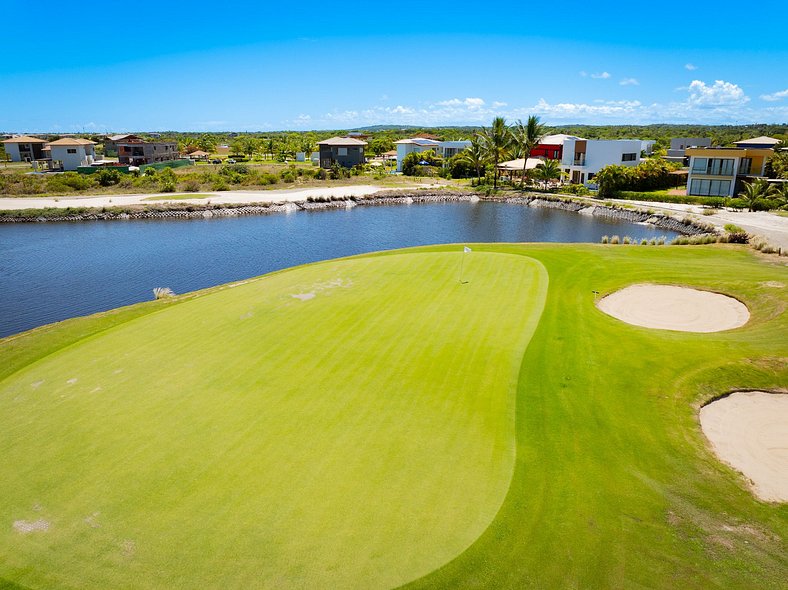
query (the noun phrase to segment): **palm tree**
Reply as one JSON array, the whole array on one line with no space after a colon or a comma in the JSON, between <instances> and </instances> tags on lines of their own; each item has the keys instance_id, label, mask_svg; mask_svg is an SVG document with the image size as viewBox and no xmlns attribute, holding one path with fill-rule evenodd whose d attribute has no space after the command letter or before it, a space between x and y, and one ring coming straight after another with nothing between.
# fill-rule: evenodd
<instances>
[{"instance_id":1,"label":"palm tree","mask_svg":"<svg viewBox=\"0 0 788 590\"><path fill-rule=\"evenodd\" d=\"M532 150L541 141L545 134L545 129L544 125L540 123L539 117L535 115L530 115L524 125L519 119L514 132L516 142L519 148L520 156L524 159L522 176L521 181L521 188L523 187L526 175L526 170L527 160L530 156Z\"/></svg>"},{"instance_id":2,"label":"palm tree","mask_svg":"<svg viewBox=\"0 0 788 590\"><path fill-rule=\"evenodd\" d=\"M477 185L479 184L481 175L481 169L484 165L486 156L485 151L484 140L482 136L478 134L475 134L470 141L471 145L460 153L460 158L475 168L477 176Z\"/></svg>"},{"instance_id":3,"label":"palm tree","mask_svg":"<svg viewBox=\"0 0 788 590\"><path fill-rule=\"evenodd\" d=\"M548 159L538 166L534 171L534 176L540 181L544 182L544 188L546 189L549 181L560 178L562 173L560 165L558 161Z\"/></svg>"},{"instance_id":4,"label":"palm tree","mask_svg":"<svg viewBox=\"0 0 788 590\"><path fill-rule=\"evenodd\" d=\"M510 146L512 142L511 130L506 124L505 118L501 117L494 118L490 128L483 128L481 135L484 141L484 150L486 155L486 159L494 165L494 189L497 189L498 171L497 167L500 161L505 161Z\"/></svg>"},{"instance_id":5,"label":"palm tree","mask_svg":"<svg viewBox=\"0 0 788 590\"><path fill-rule=\"evenodd\" d=\"M754 208L758 200L768 198L774 195L777 191L776 187L767 182L765 179L760 178L750 182L745 182L743 186L743 190L739 193L738 197L746 202L751 212L755 210Z\"/></svg>"}]
</instances>

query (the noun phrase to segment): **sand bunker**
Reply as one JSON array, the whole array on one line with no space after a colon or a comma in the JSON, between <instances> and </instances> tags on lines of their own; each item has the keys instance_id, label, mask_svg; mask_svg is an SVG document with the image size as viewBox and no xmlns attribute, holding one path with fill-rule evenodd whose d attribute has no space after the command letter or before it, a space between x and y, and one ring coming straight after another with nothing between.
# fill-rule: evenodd
<instances>
[{"instance_id":1,"label":"sand bunker","mask_svg":"<svg viewBox=\"0 0 788 590\"><path fill-rule=\"evenodd\" d=\"M746 306L734 298L715 293L677 286L643 284L626 287L603 298L598 302L599 309L608 314L627 323L648 328L704 333L728 330L744 325L749 320L749 312Z\"/></svg>"},{"instance_id":2,"label":"sand bunker","mask_svg":"<svg viewBox=\"0 0 788 590\"><path fill-rule=\"evenodd\" d=\"M700 412L701 427L719 458L741 472L752 482L754 493L763 500L784 502L788 501L788 394L772 394L764 392L738 392L703 407Z\"/></svg>"}]
</instances>

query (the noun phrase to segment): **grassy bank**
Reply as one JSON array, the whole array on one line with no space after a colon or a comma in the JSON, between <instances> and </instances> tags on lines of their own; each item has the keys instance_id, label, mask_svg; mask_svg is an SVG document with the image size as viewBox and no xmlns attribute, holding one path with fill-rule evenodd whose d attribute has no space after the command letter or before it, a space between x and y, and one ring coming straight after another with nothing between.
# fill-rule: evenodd
<instances>
[{"instance_id":1,"label":"grassy bank","mask_svg":"<svg viewBox=\"0 0 788 590\"><path fill-rule=\"evenodd\" d=\"M459 248L438 246L312 265L234 286L73 320L0 341L0 418L9 426L0 432L0 579L32 587L160 587L231 586L389 587L411 581L411 587L563 588L582 587L780 588L787 570L788 508L755 500L742 477L713 458L697 424L698 405L734 387L773 388L788 384L788 293L788 268L733 246L677 249L547 245L478 245L465 259L464 284L459 283ZM733 295L749 305L752 320L740 330L702 335L635 328L600 313L593 295L647 281L692 285ZM17 520L40 528L23 534L13 527Z\"/></svg>"}]
</instances>

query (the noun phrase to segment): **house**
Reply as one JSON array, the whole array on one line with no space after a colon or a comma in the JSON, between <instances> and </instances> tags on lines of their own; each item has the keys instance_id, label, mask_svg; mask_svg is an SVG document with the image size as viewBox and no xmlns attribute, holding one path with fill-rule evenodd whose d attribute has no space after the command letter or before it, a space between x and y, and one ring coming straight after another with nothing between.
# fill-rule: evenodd
<instances>
[{"instance_id":1,"label":"house","mask_svg":"<svg viewBox=\"0 0 788 590\"><path fill-rule=\"evenodd\" d=\"M31 162L38 160L45 159L45 155L43 149L47 141L39 138L28 136L17 136L3 141L5 151L12 162Z\"/></svg>"},{"instance_id":2,"label":"house","mask_svg":"<svg viewBox=\"0 0 788 590\"><path fill-rule=\"evenodd\" d=\"M737 142L736 148L710 147L687 148L685 153L689 158L689 172L687 182L687 194L698 196L714 196L731 197L739 192L743 181L764 176L765 164L774 151L771 147L763 147L765 138ZM747 141L755 141L754 145L759 147L739 147L739 144L747 145Z\"/></svg>"},{"instance_id":3,"label":"house","mask_svg":"<svg viewBox=\"0 0 788 590\"><path fill-rule=\"evenodd\" d=\"M88 166L92 164L95 159L94 142L86 139L69 137L56 140L47 144L47 149L54 168L58 167L65 171L76 171L79 166ZM60 162L60 166L54 166L55 162Z\"/></svg>"},{"instance_id":4,"label":"house","mask_svg":"<svg viewBox=\"0 0 788 590\"><path fill-rule=\"evenodd\" d=\"M667 151L667 155L663 158L668 161L677 162L687 165L689 161L685 152L687 148L698 147L711 147L711 138L689 137L684 138L671 138L670 147Z\"/></svg>"},{"instance_id":5,"label":"house","mask_svg":"<svg viewBox=\"0 0 788 590\"><path fill-rule=\"evenodd\" d=\"M117 142L118 158L120 164L137 166L175 160L180 157L178 150L177 142L147 142L137 137L133 137L122 141Z\"/></svg>"},{"instance_id":6,"label":"house","mask_svg":"<svg viewBox=\"0 0 788 590\"><path fill-rule=\"evenodd\" d=\"M576 184L586 184L592 182L595 175L604 167L610 165L637 166L640 162L641 140L601 140L567 139L563 145L562 169L569 177L570 182Z\"/></svg>"},{"instance_id":7,"label":"house","mask_svg":"<svg viewBox=\"0 0 788 590\"><path fill-rule=\"evenodd\" d=\"M121 142L135 140L141 140L141 138L132 134L116 134L118 135L107 136L103 142L104 156L117 156L118 148L118 143Z\"/></svg>"},{"instance_id":8,"label":"house","mask_svg":"<svg viewBox=\"0 0 788 590\"><path fill-rule=\"evenodd\" d=\"M420 153L425 151L432 150L445 159L447 159L461 152L470 146L471 142L466 140L454 141L441 141L434 139L422 137L404 139L395 142L397 155L397 171L401 172L403 160L411 153Z\"/></svg>"},{"instance_id":9,"label":"house","mask_svg":"<svg viewBox=\"0 0 788 590\"><path fill-rule=\"evenodd\" d=\"M754 138L735 142L736 147L747 148L775 149L780 140L764 136Z\"/></svg>"},{"instance_id":10,"label":"house","mask_svg":"<svg viewBox=\"0 0 788 590\"><path fill-rule=\"evenodd\" d=\"M553 134L544 136L539 143L532 150L530 156L535 158L539 157L547 159L562 160L563 156L563 146L565 141L570 140L578 140L583 139L578 137L565 134Z\"/></svg>"},{"instance_id":11,"label":"house","mask_svg":"<svg viewBox=\"0 0 788 590\"><path fill-rule=\"evenodd\" d=\"M320 167L325 168L329 168L336 164L349 168L365 163L364 148L368 142L352 138L334 137L323 141L318 142Z\"/></svg>"}]
</instances>

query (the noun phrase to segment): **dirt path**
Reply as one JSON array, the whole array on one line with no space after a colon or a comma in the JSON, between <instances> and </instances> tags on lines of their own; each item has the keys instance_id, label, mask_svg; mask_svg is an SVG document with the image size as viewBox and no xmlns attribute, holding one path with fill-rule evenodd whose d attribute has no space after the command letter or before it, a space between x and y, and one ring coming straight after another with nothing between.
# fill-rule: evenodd
<instances>
[{"instance_id":1,"label":"dirt path","mask_svg":"<svg viewBox=\"0 0 788 590\"><path fill-rule=\"evenodd\" d=\"M242 204L268 202L297 201L304 201L311 197L326 197L363 196L370 195L383 190L411 190L416 188L441 186L434 184L414 184L409 186L395 187L383 187L372 185L337 186L302 189L246 190L220 192L194 193L192 198L183 198L183 193L178 193L178 199L172 199L169 193L54 197L38 197L0 198L0 210L82 207L103 207L169 203L192 204L205 204L209 201L213 204Z\"/></svg>"}]
</instances>

